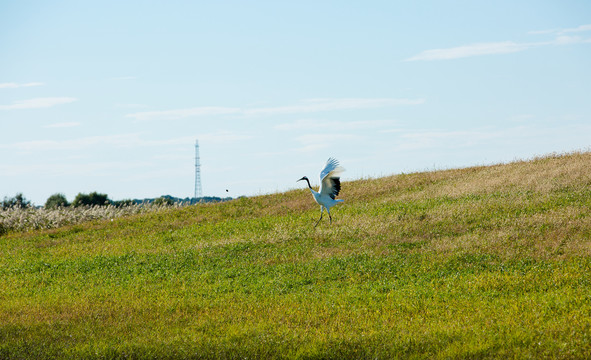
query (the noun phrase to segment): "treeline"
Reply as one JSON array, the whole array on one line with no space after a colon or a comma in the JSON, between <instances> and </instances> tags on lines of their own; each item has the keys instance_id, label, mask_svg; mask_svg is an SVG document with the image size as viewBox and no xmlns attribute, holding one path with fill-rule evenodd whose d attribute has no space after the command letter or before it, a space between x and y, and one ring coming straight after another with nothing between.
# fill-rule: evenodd
<instances>
[{"instance_id":1,"label":"treeline","mask_svg":"<svg viewBox=\"0 0 591 360\"><path fill-rule=\"evenodd\" d=\"M77 207L100 206L112 206L119 207L142 204L167 205L181 204L186 205L190 205L198 203L227 201L233 199L230 197L225 198L213 197L189 198L182 199L166 195L157 198L143 199L130 199L115 201L109 199L107 194L93 192L88 194L82 193L78 194L70 204L65 195L61 193L57 193L50 196L46 201L43 207L47 209L52 209L60 207ZM25 198L22 193L18 193L13 197L5 197L1 204L2 209L17 208L22 208L32 206L32 202Z\"/></svg>"}]
</instances>

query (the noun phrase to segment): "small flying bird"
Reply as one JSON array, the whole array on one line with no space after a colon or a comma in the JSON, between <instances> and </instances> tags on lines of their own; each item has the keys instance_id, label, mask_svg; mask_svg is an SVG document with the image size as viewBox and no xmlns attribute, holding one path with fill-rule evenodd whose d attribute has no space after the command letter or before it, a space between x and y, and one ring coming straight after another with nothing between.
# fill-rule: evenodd
<instances>
[{"instance_id":1,"label":"small flying bird","mask_svg":"<svg viewBox=\"0 0 591 360\"><path fill-rule=\"evenodd\" d=\"M345 170L344 168L340 166L338 161L333 158L329 158L326 163L320 174L320 179L321 183L319 192L314 191L311 186L308 178L305 176L298 180L299 181L306 180L309 188L315 200L321 207L321 213L320 217L314 226L316 227L322 218L324 209L328 212L330 223L333 223L329 209L336 204L344 202L344 200L334 198L339 194L341 187L339 174Z\"/></svg>"}]
</instances>

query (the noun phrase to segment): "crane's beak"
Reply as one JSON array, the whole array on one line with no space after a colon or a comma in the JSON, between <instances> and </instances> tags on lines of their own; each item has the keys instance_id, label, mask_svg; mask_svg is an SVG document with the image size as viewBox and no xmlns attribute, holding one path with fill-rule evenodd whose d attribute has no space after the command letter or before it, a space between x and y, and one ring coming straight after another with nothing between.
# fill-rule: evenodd
<instances>
[{"instance_id":1,"label":"crane's beak","mask_svg":"<svg viewBox=\"0 0 591 360\"><path fill-rule=\"evenodd\" d=\"M303 177L296 181L298 181L306 180L308 178L304 176L305 177Z\"/></svg>"}]
</instances>

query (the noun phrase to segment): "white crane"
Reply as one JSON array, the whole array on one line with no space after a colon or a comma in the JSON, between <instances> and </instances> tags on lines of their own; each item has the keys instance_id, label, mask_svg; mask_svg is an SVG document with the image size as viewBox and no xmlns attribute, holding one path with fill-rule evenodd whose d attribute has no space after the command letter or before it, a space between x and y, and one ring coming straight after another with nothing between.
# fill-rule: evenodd
<instances>
[{"instance_id":1,"label":"white crane","mask_svg":"<svg viewBox=\"0 0 591 360\"><path fill-rule=\"evenodd\" d=\"M345 170L343 167L339 166L339 162L333 158L329 158L326 163L320 174L320 179L321 183L319 192L314 191L311 186L308 178L305 176L297 181L306 180L309 188L315 200L321 207L321 213L320 217L314 226L316 227L322 218L324 209L325 209L329 215L330 223L333 223L329 209L336 204L344 202L344 200L334 198L339 194L341 187L339 174Z\"/></svg>"}]
</instances>

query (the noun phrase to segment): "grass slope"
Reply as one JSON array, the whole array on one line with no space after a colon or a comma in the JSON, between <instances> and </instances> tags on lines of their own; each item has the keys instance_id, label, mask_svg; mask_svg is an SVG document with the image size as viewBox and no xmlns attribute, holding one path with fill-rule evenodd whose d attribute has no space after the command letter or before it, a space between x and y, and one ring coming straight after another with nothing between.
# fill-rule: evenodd
<instances>
[{"instance_id":1,"label":"grass slope","mask_svg":"<svg viewBox=\"0 0 591 360\"><path fill-rule=\"evenodd\" d=\"M307 189L222 203L196 206L47 231L8 234L0 238L0 358L30 359L57 358L324 358L587 358L591 356L591 153L578 153L494 166L409 174L343 183L342 197L347 202L334 208L332 226L323 221L316 229L312 228L319 211Z\"/></svg>"}]
</instances>

